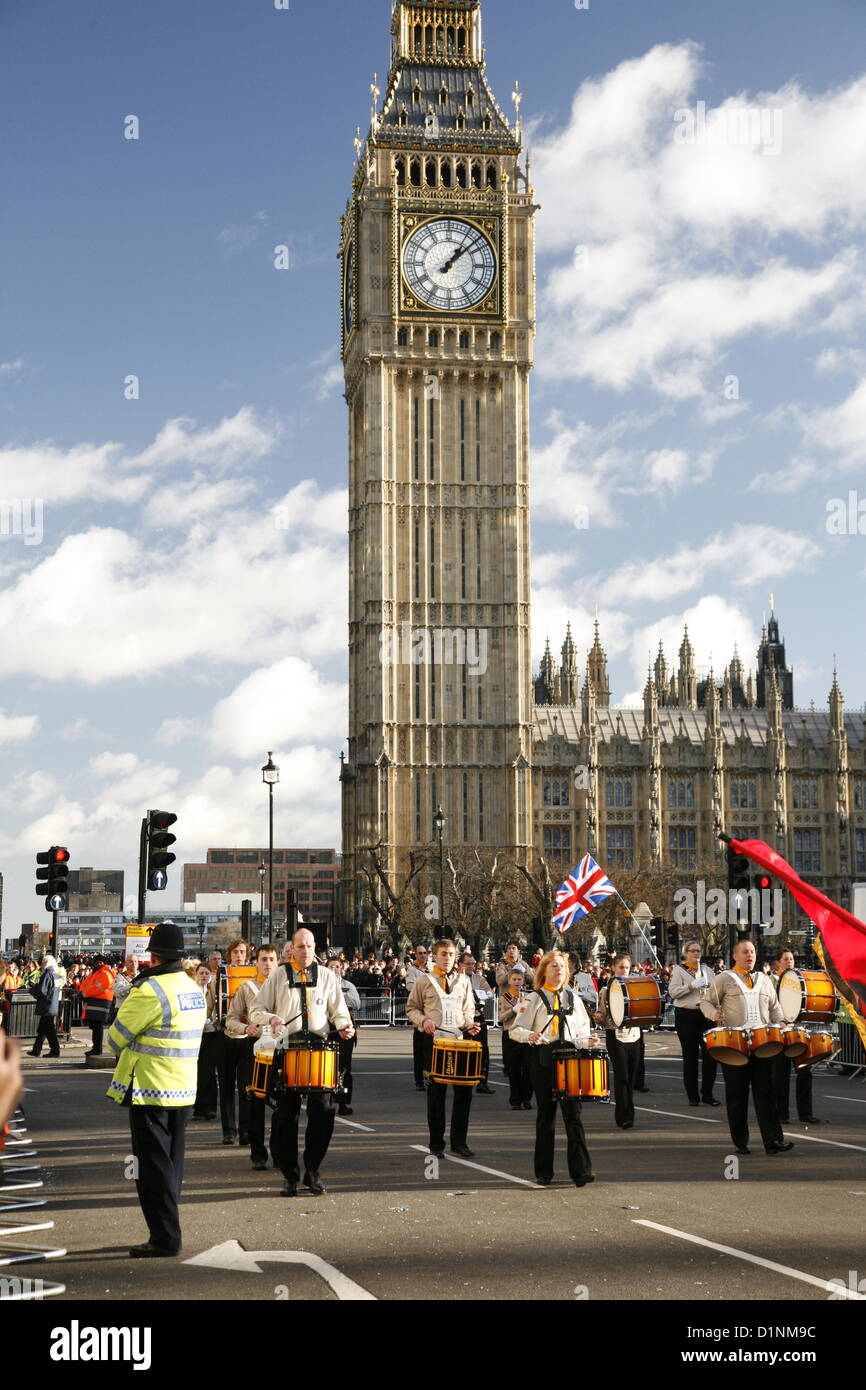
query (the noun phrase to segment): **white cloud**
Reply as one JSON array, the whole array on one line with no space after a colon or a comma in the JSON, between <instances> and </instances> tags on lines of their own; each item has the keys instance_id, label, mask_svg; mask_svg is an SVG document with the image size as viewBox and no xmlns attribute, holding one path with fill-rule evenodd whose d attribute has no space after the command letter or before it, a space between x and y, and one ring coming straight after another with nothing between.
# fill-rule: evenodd
<instances>
[{"instance_id":1,"label":"white cloud","mask_svg":"<svg viewBox=\"0 0 866 1390\"><path fill-rule=\"evenodd\" d=\"M326 681L310 664L295 657L287 657L271 666L254 671L228 696L217 705L211 718L208 736L213 749L238 757L255 757L267 746L330 741L341 744L345 736L348 717L348 687L344 684Z\"/></svg>"},{"instance_id":2,"label":"white cloud","mask_svg":"<svg viewBox=\"0 0 866 1390\"><path fill-rule=\"evenodd\" d=\"M16 743L28 740L36 733L40 722L36 716L7 716L0 710L0 744L7 743Z\"/></svg>"},{"instance_id":3,"label":"white cloud","mask_svg":"<svg viewBox=\"0 0 866 1390\"><path fill-rule=\"evenodd\" d=\"M761 473L755 476L748 485L747 491L756 491L781 495L794 495L815 477L820 476L820 470L813 460L806 458L793 458L783 468L770 473Z\"/></svg>"},{"instance_id":4,"label":"white cloud","mask_svg":"<svg viewBox=\"0 0 866 1390\"><path fill-rule=\"evenodd\" d=\"M836 451L843 466L862 466L866 441L866 378L863 378L854 390L844 401L833 407L814 412L804 417L804 433L813 446Z\"/></svg>"},{"instance_id":5,"label":"white cloud","mask_svg":"<svg viewBox=\"0 0 866 1390\"><path fill-rule=\"evenodd\" d=\"M758 635L751 619L738 607L719 595L709 594L700 598L695 605L679 613L667 615L632 632L630 643L630 658L636 687L643 691L649 662L654 662L662 641L669 670L675 674L685 626L687 625L697 667L705 672L712 663L716 676L720 678L737 648L747 670L752 666L751 655L758 648Z\"/></svg>"}]
</instances>

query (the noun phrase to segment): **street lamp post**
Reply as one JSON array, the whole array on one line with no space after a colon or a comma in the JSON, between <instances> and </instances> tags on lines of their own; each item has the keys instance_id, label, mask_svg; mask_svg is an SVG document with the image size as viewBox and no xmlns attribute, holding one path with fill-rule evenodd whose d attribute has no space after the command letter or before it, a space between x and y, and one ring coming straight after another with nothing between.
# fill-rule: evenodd
<instances>
[{"instance_id":1,"label":"street lamp post","mask_svg":"<svg viewBox=\"0 0 866 1390\"><path fill-rule=\"evenodd\" d=\"M260 880L260 909L259 938L258 945L264 944L264 884L267 868L265 864L261 863L258 869ZM269 923L269 940L270 938L270 921Z\"/></svg>"},{"instance_id":2,"label":"street lamp post","mask_svg":"<svg viewBox=\"0 0 866 1390\"><path fill-rule=\"evenodd\" d=\"M439 921L440 925L438 939L442 939L445 935L444 928L444 869L443 846L443 835L446 818L440 806L437 810L434 817L434 825L438 838L439 860Z\"/></svg>"},{"instance_id":3,"label":"street lamp post","mask_svg":"<svg viewBox=\"0 0 866 1390\"><path fill-rule=\"evenodd\" d=\"M274 787L279 781L279 768L273 761L273 753L269 752L268 763L262 767L263 782L268 786L269 794L269 838L268 891L269 928L273 921L273 843L274 839L273 822L273 793Z\"/></svg>"}]
</instances>

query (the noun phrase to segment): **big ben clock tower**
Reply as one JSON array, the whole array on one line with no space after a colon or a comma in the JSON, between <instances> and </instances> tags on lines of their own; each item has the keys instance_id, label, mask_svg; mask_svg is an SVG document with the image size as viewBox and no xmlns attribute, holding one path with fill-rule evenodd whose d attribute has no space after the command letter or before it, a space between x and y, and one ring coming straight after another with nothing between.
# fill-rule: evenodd
<instances>
[{"instance_id":1,"label":"big ben clock tower","mask_svg":"<svg viewBox=\"0 0 866 1390\"><path fill-rule=\"evenodd\" d=\"M479 0L396 0L393 19L392 63L381 107L376 83L370 135L357 143L359 158L342 235L342 339L349 424L350 592L350 751L342 773L344 880L347 910L357 922L366 910L360 882L376 860L398 888L412 854L437 843L436 812L442 807L447 846L484 847L525 860L532 847L529 483L529 385L535 324L534 198L522 160L521 137L500 111L485 76Z\"/></svg>"}]
</instances>

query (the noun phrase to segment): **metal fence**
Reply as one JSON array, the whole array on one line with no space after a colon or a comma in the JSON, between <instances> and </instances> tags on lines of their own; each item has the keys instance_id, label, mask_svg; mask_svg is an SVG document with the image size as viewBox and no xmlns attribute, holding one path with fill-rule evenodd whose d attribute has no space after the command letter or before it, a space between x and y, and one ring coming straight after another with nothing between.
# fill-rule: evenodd
<instances>
[{"instance_id":1,"label":"metal fence","mask_svg":"<svg viewBox=\"0 0 866 1390\"><path fill-rule=\"evenodd\" d=\"M839 1022L839 1049L834 1058L835 1064L858 1069L866 1068L866 1052L858 1032L854 1025L847 1019Z\"/></svg>"},{"instance_id":2,"label":"metal fence","mask_svg":"<svg viewBox=\"0 0 866 1390\"><path fill-rule=\"evenodd\" d=\"M35 998L28 990L21 990L12 995L10 1002L10 1008L5 1020L5 1027L9 1037L24 1038L36 1037L38 1022L35 1009Z\"/></svg>"},{"instance_id":3,"label":"metal fence","mask_svg":"<svg viewBox=\"0 0 866 1390\"><path fill-rule=\"evenodd\" d=\"M361 1000L361 1011L356 1013L356 1022L363 1025L384 1027L409 1026L406 1013L407 995L381 991L359 989L358 993ZM498 996L494 996L485 1002L484 1019L490 1027L499 1027Z\"/></svg>"}]
</instances>

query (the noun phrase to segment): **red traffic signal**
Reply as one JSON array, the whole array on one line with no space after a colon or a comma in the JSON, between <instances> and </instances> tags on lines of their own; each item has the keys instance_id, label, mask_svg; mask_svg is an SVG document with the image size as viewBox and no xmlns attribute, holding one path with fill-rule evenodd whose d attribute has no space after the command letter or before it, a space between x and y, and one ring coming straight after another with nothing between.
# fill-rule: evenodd
<instances>
[{"instance_id":1,"label":"red traffic signal","mask_svg":"<svg viewBox=\"0 0 866 1390\"><path fill-rule=\"evenodd\" d=\"M51 862L58 864L68 864L70 857L69 851L64 848L54 848L51 852L53 857Z\"/></svg>"},{"instance_id":2,"label":"red traffic signal","mask_svg":"<svg viewBox=\"0 0 866 1390\"><path fill-rule=\"evenodd\" d=\"M54 846L49 851L37 853L36 894L46 899L46 911L64 911L68 904L68 868L70 853L65 847Z\"/></svg>"}]
</instances>

